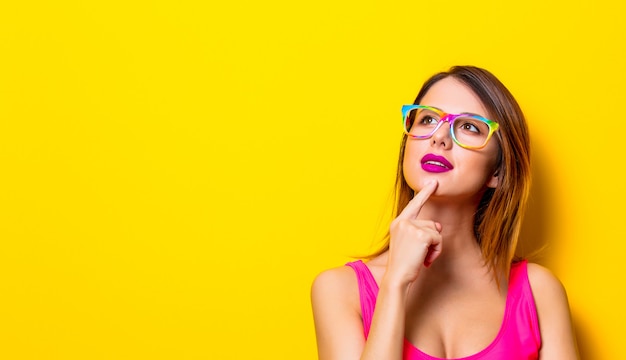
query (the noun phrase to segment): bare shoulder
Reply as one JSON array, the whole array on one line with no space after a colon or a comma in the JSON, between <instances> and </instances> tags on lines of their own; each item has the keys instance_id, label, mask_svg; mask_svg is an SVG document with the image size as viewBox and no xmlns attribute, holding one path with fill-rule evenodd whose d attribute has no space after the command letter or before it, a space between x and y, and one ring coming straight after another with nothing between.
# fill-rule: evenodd
<instances>
[{"instance_id":1,"label":"bare shoulder","mask_svg":"<svg viewBox=\"0 0 626 360\"><path fill-rule=\"evenodd\" d=\"M567 297L565 289L560 280L548 269L538 264L532 263L528 263L528 275L530 284L533 291L533 295L538 303L553 302L563 302L563 301L567 302Z\"/></svg>"},{"instance_id":2,"label":"bare shoulder","mask_svg":"<svg viewBox=\"0 0 626 360\"><path fill-rule=\"evenodd\" d=\"M356 305L358 305L359 298L358 289L358 284L354 269L348 266L341 266L325 270L318 274L315 278L312 285L312 296L314 301L316 296L334 296L357 301ZM386 252L367 261L366 264L378 284L385 271L387 259L387 253Z\"/></svg>"},{"instance_id":3,"label":"bare shoulder","mask_svg":"<svg viewBox=\"0 0 626 360\"><path fill-rule=\"evenodd\" d=\"M342 266L323 271L316 276L313 282L311 290L311 301L318 348L318 355L320 359L354 359L359 358L364 346L363 329L360 307L360 301L357 277L353 269L347 266Z\"/></svg>"},{"instance_id":4,"label":"bare shoulder","mask_svg":"<svg viewBox=\"0 0 626 360\"><path fill-rule=\"evenodd\" d=\"M351 267L345 266L334 267L323 271L316 276L313 282L311 290L312 305L330 302L331 303L342 304L349 306L354 305L355 300L358 301L358 285L356 276L354 271Z\"/></svg>"},{"instance_id":5,"label":"bare shoulder","mask_svg":"<svg viewBox=\"0 0 626 360\"><path fill-rule=\"evenodd\" d=\"M568 299L565 288L561 282L551 271L544 267L533 263L528 263L528 276L536 306L539 325L542 340L542 344L540 352L540 359L579 359L575 336L573 330L570 309Z\"/></svg>"}]
</instances>

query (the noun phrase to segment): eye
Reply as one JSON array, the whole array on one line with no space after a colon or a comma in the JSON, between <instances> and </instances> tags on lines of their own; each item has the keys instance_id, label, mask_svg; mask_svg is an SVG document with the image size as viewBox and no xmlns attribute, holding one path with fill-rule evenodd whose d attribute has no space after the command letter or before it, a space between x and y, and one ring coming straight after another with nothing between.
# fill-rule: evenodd
<instances>
[{"instance_id":1,"label":"eye","mask_svg":"<svg viewBox=\"0 0 626 360\"><path fill-rule=\"evenodd\" d=\"M481 133L481 130L473 123L469 122L465 122L461 124L460 128L461 130L473 132L477 133Z\"/></svg>"},{"instance_id":2,"label":"eye","mask_svg":"<svg viewBox=\"0 0 626 360\"><path fill-rule=\"evenodd\" d=\"M434 125L438 123L438 120L434 117L429 115L425 115L421 118L419 123L425 125Z\"/></svg>"}]
</instances>

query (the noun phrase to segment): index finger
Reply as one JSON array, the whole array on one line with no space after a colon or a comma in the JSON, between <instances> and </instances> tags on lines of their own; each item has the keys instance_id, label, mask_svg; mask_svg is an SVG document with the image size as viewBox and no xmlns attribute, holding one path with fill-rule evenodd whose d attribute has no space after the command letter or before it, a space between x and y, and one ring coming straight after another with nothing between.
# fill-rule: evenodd
<instances>
[{"instance_id":1,"label":"index finger","mask_svg":"<svg viewBox=\"0 0 626 360\"><path fill-rule=\"evenodd\" d=\"M438 181L433 180L420 190L416 196L411 200L403 210L397 217L397 219L412 219L416 218L420 211L423 206L427 200L435 191L438 185Z\"/></svg>"}]
</instances>

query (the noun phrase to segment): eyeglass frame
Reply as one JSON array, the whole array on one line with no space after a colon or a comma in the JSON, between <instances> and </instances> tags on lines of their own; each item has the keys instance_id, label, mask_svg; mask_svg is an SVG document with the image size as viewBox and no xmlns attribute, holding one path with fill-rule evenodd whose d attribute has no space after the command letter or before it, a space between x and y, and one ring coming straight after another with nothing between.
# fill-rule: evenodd
<instances>
[{"instance_id":1,"label":"eyeglass frame","mask_svg":"<svg viewBox=\"0 0 626 360\"><path fill-rule=\"evenodd\" d=\"M463 113L457 114L447 113L439 108L423 105L414 104L410 105L402 105L402 118L403 124L402 126L405 134L414 139L427 139L431 138L444 122L448 122L450 126L450 133L453 140L456 144L464 148L474 150L483 148L487 145L493 134L499 129L499 124L494 121L473 113ZM469 117L480 121L486 123L489 128L489 132L483 145L479 146L472 146L460 143L457 139L454 133L454 121L460 117ZM415 109L424 109L434 111L439 117L439 121L430 134L421 136L412 134L406 129L406 120L410 111Z\"/></svg>"}]
</instances>

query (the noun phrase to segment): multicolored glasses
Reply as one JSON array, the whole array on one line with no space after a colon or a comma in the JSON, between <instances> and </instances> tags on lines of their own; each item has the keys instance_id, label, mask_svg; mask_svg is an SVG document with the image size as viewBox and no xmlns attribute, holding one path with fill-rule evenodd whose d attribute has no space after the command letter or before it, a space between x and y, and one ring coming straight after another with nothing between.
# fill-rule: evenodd
<instances>
[{"instance_id":1,"label":"multicolored glasses","mask_svg":"<svg viewBox=\"0 0 626 360\"><path fill-rule=\"evenodd\" d=\"M429 139L441 126L445 122L449 122L451 136L454 142L460 146L467 149L479 149L485 146L495 131L497 131L499 126L497 122L493 121L472 113L452 114L447 113L435 107L420 105L402 105L403 124L405 133L410 137L416 139Z\"/></svg>"}]
</instances>

